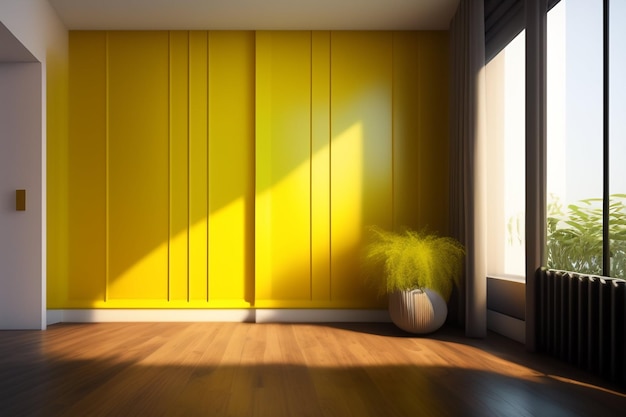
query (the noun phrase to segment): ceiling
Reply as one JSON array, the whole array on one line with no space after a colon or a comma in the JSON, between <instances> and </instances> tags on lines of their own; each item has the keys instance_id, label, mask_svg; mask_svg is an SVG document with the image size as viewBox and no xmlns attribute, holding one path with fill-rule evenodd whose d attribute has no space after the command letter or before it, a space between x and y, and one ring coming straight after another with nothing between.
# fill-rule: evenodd
<instances>
[{"instance_id":1,"label":"ceiling","mask_svg":"<svg viewBox=\"0 0 626 417\"><path fill-rule=\"evenodd\" d=\"M460 0L48 0L69 30L175 30L179 29L248 30L446 30Z\"/></svg>"}]
</instances>

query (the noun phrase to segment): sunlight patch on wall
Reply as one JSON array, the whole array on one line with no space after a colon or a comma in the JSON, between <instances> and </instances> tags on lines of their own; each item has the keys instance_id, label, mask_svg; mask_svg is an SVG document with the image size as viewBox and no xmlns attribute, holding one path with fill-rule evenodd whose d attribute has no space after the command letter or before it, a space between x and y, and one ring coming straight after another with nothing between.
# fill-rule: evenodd
<instances>
[{"instance_id":1,"label":"sunlight patch on wall","mask_svg":"<svg viewBox=\"0 0 626 417\"><path fill-rule=\"evenodd\" d=\"M364 134L362 122L356 122L333 140L331 149L332 167L332 185L331 196L333 209L331 221L333 225L333 252L337 251L342 252L359 246L363 235L363 209L362 204L363 200L364 152ZM342 155L342 159L334 158L333 155Z\"/></svg>"},{"instance_id":2,"label":"sunlight patch on wall","mask_svg":"<svg viewBox=\"0 0 626 417\"><path fill-rule=\"evenodd\" d=\"M267 258L263 261L264 271L262 275L269 278L264 290L271 298L279 294L288 294L292 297L309 298L308 286L301 286L304 280L308 281L310 273L310 195L308 191L310 180L310 165L309 160L305 160L269 188L258 194L258 205L264 206L265 219L261 220L267 228L263 236L257 236L257 245L267 249Z\"/></svg>"}]
</instances>

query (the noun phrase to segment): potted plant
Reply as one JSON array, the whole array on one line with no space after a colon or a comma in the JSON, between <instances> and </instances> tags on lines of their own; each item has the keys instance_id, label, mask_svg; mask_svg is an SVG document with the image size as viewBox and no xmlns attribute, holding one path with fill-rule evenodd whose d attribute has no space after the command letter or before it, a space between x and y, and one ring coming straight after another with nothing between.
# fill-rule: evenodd
<instances>
[{"instance_id":1,"label":"potted plant","mask_svg":"<svg viewBox=\"0 0 626 417\"><path fill-rule=\"evenodd\" d=\"M417 232L408 229L398 233L384 230L378 227L370 227L370 240L366 247L364 258L365 265L368 276L382 294L388 294L390 315L393 322L403 330L415 333L429 333L435 331L444 323L447 316L447 302L455 285L460 287L463 268L464 248L458 241L452 238Z\"/></svg>"}]
</instances>

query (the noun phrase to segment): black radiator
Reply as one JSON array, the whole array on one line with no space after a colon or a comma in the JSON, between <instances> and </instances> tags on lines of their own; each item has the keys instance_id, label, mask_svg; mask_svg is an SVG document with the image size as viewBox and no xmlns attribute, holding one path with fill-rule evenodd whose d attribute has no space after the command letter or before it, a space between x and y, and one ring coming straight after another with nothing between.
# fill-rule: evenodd
<instances>
[{"instance_id":1,"label":"black radiator","mask_svg":"<svg viewBox=\"0 0 626 417\"><path fill-rule=\"evenodd\" d=\"M626 327L626 280L588 275L542 268L537 273L537 316L537 350L542 351L621 384L626 383L626 347L625 343Z\"/></svg>"}]
</instances>

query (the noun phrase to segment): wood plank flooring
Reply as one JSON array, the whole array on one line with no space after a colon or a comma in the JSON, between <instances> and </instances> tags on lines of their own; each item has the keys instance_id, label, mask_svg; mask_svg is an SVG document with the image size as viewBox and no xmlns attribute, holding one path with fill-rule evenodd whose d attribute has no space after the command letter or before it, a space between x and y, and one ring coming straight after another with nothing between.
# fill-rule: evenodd
<instances>
[{"instance_id":1,"label":"wood plank flooring","mask_svg":"<svg viewBox=\"0 0 626 417\"><path fill-rule=\"evenodd\" d=\"M52 326L46 331L0 331L0 416L12 416L358 416L626 416L626 396L622 387L611 387L592 376L555 360L526 352L523 346L494 334L483 340L467 339L459 329L447 328L427 337L416 337L399 331L391 324L277 324L221 323L104 323L100 324L61 324Z\"/></svg>"}]
</instances>

